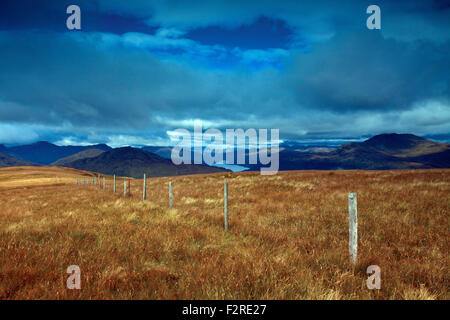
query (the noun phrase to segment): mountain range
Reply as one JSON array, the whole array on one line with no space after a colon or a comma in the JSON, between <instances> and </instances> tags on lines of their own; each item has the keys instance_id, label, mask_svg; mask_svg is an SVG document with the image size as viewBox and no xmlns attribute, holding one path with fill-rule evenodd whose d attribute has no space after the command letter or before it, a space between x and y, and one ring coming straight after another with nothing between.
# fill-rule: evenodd
<instances>
[{"instance_id":1,"label":"mountain range","mask_svg":"<svg viewBox=\"0 0 450 320\"><path fill-rule=\"evenodd\" d=\"M356 142L344 144L337 148L319 152L308 152L287 148L280 151L280 170L317 169L325 169L329 170L344 169L404 169L427 168L450 168L450 144L431 141L411 134L393 134L384 134L375 136L363 142Z\"/></svg>"},{"instance_id":2,"label":"mountain range","mask_svg":"<svg viewBox=\"0 0 450 320\"><path fill-rule=\"evenodd\" d=\"M40 141L33 144L9 147L5 147L4 145L0 145L0 153L3 153L19 159L43 165L48 165L60 159L88 149L99 149L105 151L113 149L105 144L101 144L86 146L60 146L44 141Z\"/></svg>"},{"instance_id":3,"label":"mountain range","mask_svg":"<svg viewBox=\"0 0 450 320\"><path fill-rule=\"evenodd\" d=\"M310 169L325 170L348 169L404 169L427 168L450 168L450 144L431 141L411 134L398 134L393 133L377 135L363 142L346 143L338 147L321 145L315 146L303 146L293 143L285 143L280 146L279 156L280 162L280 170L305 170ZM58 146L44 141L28 145L7 148L0 144L0 166L49 165L62 166L98 172L108 174L114 174L140 178L145 173L149 176L165 176L198 173L207 173L227 171L221 168L204 165L182 165L176 166L170 161L171 147L165 146L147 146L140 148L127 147L114 149L104 144L85 146ZM259 165L246 165L251 172L261 169Z\"/></svg>"}]
</instances>

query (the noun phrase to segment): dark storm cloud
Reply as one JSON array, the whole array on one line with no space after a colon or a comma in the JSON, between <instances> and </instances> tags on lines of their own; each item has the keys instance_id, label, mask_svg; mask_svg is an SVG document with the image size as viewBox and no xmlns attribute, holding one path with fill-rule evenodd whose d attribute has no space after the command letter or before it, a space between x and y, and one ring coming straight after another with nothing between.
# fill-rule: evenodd
<instances>
[{"instance_id":1,"label":"dark storm cloud","mask_svg":"<svg viewBox=\"0 0 450 320\"><path fill-rule=\"evenodd\" d=\"M206 126L219 128L254 127L280 128L282 138L299 139L325 139L335 137L353 137L394 131L441 136L450 132L450 90L448 73L450 69L449 8L439 2L379 2L382 9L382 30L370 31L365 26L367 2L300 2L249 1L167 2L137 1L130 2L112 1L81 2L83 32L69 32L56 23L65 24L65 10L60 14L60 4L45 1L37 18L8 2L11 16L0 24L0 96L0 142L12 143L43 138L63 143L106 142L115 145L166 142L168 131L181 127L192 129L193 119L203 119ZM278 26L271 39L263 38L273 24ZM246 38L255 35L250 46L245 46ZM51 12L57 12L58 21Z\"/></svg>"},{"instance_id":2,"label":"dark storm cloud","mask_svg":"<svg viewBox=\"0 0 450 320\"><path fill-rule=\"evenodd\" d=\"M429 99L442 99L450 96L449 78L448 73L450 69L450 43L438 44L428 41L423 41L410 43L389 39L384 39L380 33L374 33L367 30L357 33L344 33L338 34L329 41L316 46L313 54L295 56L294 66L290 69L289 83L296 92L299 103L321 109L329 109L339 111L352 111L365 110L369 111L402 110L410 108L414 102Z\"/></svg>"}]
</instances>

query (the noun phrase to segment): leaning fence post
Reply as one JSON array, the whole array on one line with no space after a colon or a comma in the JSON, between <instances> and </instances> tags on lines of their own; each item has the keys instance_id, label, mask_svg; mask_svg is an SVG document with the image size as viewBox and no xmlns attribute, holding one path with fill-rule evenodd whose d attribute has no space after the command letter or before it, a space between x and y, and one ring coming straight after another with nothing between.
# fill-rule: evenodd
<instances>
[{"instance_id":1,"label":"leaning fence post","mask_svg":"<svg viewBox=\"0 0 450 320\"><path fill-rule=\"evenodd\" d=\"M224 182L224 224L225 230L228 230L228 187L227 182Z\"/></svg>"},{"instance_id":2,"label":"leaning fence post","mask_svg":"<svg viewBox=\"0 0 450 320\"><path fill-rule=\"evenodd\" d=\"M147 200L146 199L146 175L144 172L143 183L143 201Z\"/></svg>"},{"instance_id":3,"label":"leaning fence post","mask_svg":"<svg viewBox=\"0 0 450 320\"><path fill-rule=\"evenodd\" d=\"M114 173L114 177L113 190L114 194L116 191L116 176Z\"/></svg>"},{"instance_id":4,"label":"leaning fence post","mask_svg":"<svg viewBox=\"0 0 450 320\"><path fill-rule=\"evenodd\" d=\"M172 181L169 181L169 208L172 209L173 205L173 194Z\"/></svg>"},{"instance_id":5,"label":"leaning fence post","mask_svg":"<svg viewBox=\"0 0 450 320\"><path fill-rule=\"evenodd\" d=\"M357 193L350 193L348 196L349 223L349 247L350 259L353 264L355 264L357 260L357 244L358 240L357 223Z\"/></svg>"},{"instance_id":6,"label":"leaning fence post","mask_svg":"<svg viewBox=\"0 0 450 320\"><path fill-rule=\"evenodd\" d=\"M125 179L124 181L124 197L126 197L127 189L127 183Z\"/></svg>"}]
</instances>

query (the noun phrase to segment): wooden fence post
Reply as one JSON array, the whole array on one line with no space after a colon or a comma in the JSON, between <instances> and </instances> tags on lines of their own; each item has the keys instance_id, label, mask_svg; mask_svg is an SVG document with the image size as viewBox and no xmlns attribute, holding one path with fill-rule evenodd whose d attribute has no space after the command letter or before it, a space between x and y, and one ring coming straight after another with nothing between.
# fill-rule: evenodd
<instances>
[{"instance_id":1,"label":"wooden fence post","mask_svg":"<svg viewBox=\"0 0 450 320\"><path fill-rule=\"evenodd\" d=\"M106 181L104 175L103 177L103 188L105 191L106 187Z\"/></svg>"},{"instance_id":2,"label":"wooden fence post","mask_svg":"<svg viewBox=\"0 0 450 320\"><path fill-rule=\"evenodd\" d=\"M143 201L147 200L146 199L146 175L144 172L143 183Z\"/></svg>"},{"instance_id":3,"label":"wooden fence post","mask_svg":"<svg viewBox=\"0 0 450 320\"><path fill-rule=\"evenodd\" d=\"M116 176L114 173L114 180L113 185L114 183L113 190L114 194L116 191Z\"/></svg>"},{"instance_id":4,"label":"wooden fence post","mask_svg":"<svg viewBox=\"0 0 450 320\"><path fill-rule=\"evenodd\" d=\"M350 193L348 196L349 223L349 246L350 260L354 265L357 261L357 252L358 234L357 230L358 226L357 219L357 193Z\"/></svg>"},{"instance_id":5,"label":"wooden fence post","mask_svg":"<svg viewBox=\"0 0 450 320\"><path fill-rule=\"evenodd\" d=\"M172 209L173 205L173 194L172 181L169 181L169 209Z\"/></svg>"},{"instance_id":6,"label":"wooden fence post","mask_svg":"<svg viewBox=\"0 0 450 320\"><path fill-rule=\"evenodd\" d=\"M224 226L225 230L228 230L228 187L227 182L224 182Z\"/></svg>"},{"instance_id":7,"label":"wooden fence post","mask_svg":"<svg viewBox=\"0 0 450 320\"><path fill-rule=\"evenodd\" d=\"M124 181L124 197L126 197L127 191L127 183L125 179Z\"/></svg>"}]
</instances>

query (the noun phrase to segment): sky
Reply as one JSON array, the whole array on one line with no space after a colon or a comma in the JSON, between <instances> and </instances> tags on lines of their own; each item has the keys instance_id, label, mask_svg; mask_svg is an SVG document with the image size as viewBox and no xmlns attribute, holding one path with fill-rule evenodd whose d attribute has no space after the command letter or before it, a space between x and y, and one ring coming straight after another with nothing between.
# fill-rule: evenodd
<instances>
[{"instance_id":1,"label":"sky","mask_svg":"<svg viewBox=\"0 0 450 320\"><path fill-rule=\"evenodd\" d=\"M0 144L15 145L45 140L61 145L85 145L104 142L111 146L172 145L170 132L182 128L192 131L194 120L202 120L204 129L268 128L280 130L280 139L307 142L363 139L381 133L411 133L441 141L450 141L450 1L322 1L216 0L202 1L158 0L36 1L26 0L0 1ZM81 30L68 30L66 8L74 3L81 8ZM373 3L381 8L381 29L368 30L366 8Z\"/></svg>"}]
</instances>

